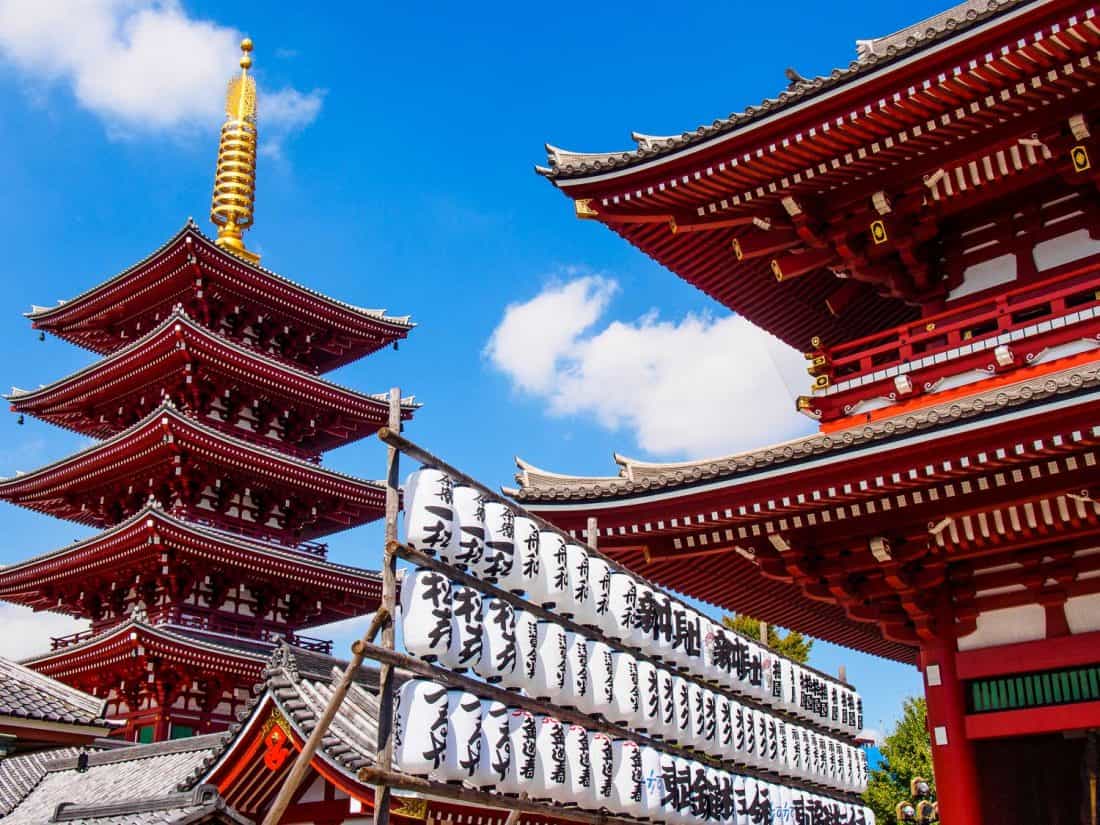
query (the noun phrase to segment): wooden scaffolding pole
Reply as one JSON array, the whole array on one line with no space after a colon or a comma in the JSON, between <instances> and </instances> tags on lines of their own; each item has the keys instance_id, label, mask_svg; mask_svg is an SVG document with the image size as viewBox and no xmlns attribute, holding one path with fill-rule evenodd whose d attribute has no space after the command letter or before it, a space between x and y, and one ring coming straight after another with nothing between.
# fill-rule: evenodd
<instances>
[{"instance_id":1,"label":"wooden scaffolding pole","mask_svg":"<svg viewBox=\"0 0 1100 825\"><path fill-rule=\"evenodd\" d=\"M365 653L372 645L379 631L383 631L383 646L394 649L394 623L396 595L396 560L388 549L384 552L382 604L362 638L352 645L352 656L333 692L325 709L295 760L269 811L263 820L262 825L278 825L308 772L311 762L317 751L363 662ZM397 540L396 519L400 504L398 482L399 472L397 451L390 446L387 457L386 542L387 549ZM382 745L383 719L388 719L385 729L388 737L392 722L392 667L383 663L381 669L380 692L388 685L390 697L389 715L379 717L379 745ZM389 426L394 431L400 431L400 389L392 388L389 397ZM385 788L387 805L384 822L388 821L389 787ZM388 746L392 762L392 740Z\"/></svg>"}]
</instances>

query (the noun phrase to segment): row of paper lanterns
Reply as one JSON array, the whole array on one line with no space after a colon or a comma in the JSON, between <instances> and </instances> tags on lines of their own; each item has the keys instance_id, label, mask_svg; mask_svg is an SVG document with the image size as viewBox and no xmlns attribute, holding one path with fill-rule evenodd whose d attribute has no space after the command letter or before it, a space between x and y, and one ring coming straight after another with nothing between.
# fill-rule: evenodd
<instances>
[{"instance_id":1,"label":"row of paper lanterns","mask_svg":"<svg viewBox=\"0 0 1100 825\"><path fill-rule=\"evenodd\" d=\"M431 569L417 568L406 575L401 588L401 623L404 648L411 654L454 671L471 670L489 682L552 704L603 717L609 722L733 763L764 768L849 791L862 791L866 783L866 766L862 749L757 709L667 667L638 658L627 652L517 609L503 599L485 596Z\"/></svg>"},{"instance_id":2,"label":"row of paper lanterns","mask_svg":"<svg viewBox=\"0 0 1100 825\"><path fill-rule=\"evenodd\" d=\"M439 782L454 783L506 795L527 794L530 799L553 804L572 804L582 809L684 825L770 825L774 822L805 823L811 825L875 825L872 812L858 804L716 768L626 739L616 739L578 725L569 725L549 715L536 715L462 691L449 690L428 680L410 680L401 685L394 705L394 766L399 770Z\"/></svg>"},{"instance_id":3,"label":"row of paper lanterns","mask_svg":"<svg viewBox=\"0 0 1100 825\"><path fill-rule=\"evenodd\" d=\"M833 730L857 734L862 728L862 701L856 692L732 632L663 592L620 570L578 543L566 541L557 531L539 529L538 524L499 502L486 502L475 488L455 483L442 471L426 468L411 474L405 485L406 541L410 546L467 571L471 575L593 629L607 639L638 650L659 661Z\"/></svg>"}]
</instances>

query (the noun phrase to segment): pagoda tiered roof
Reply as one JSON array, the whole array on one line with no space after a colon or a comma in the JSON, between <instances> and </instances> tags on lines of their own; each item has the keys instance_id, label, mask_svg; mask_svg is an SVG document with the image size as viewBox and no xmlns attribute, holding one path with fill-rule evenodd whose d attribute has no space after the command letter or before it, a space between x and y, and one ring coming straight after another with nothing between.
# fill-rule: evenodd
<instances>
[{"instance_id":1,"label":"pagoda tiered roof","mask_svg":"<svg viewBox=\"0 0 1100 825\"><path fill-rule=\"evenodd\" d=\"M223 574L229 570L247 573L250 581L267 581L292 591L308 591L318 608L295 626L320 625L368 612L376 606L382 593L379 573L332 563L310 553L247 538L173 516L158 507L147 507L118 525L69 546L0 569L0 599L40 610L49 610L92 619L85 599L65 597L69 593L96 595L107 601L115 582L134 583L143 574L157 577L182 564L201 578L209 572Z\"/></svg>"},{"instance_id":2,"label":"pagoda tiered roof","mask_svg":"<svg viewBox=\"0 0 1100 825\"><path fill-rule=\"evenodd\" d=\"M151 625L139 617L86 637L75 644L27 658L22 663L38 672L70 684L94 683L105 675L109 666L117 665L132 670L132 679L144 672L144 664L137 659L151 659L162 665L186 666L241 682L255 681L275 647L275 643L208 633L167 625Z\"/></svg>"},{"instance_id":3,"label":"pagoda tiered roof","mask_svg":"<svg viewBox=\"0 0 1100 825\"><path fill-rule=\"evenodd\" d=\"M208 329L178 307L146 334L80 371L34 390L13 389L8 396L12 409L96 438L109 437L138 422L167 399L201 417L206 425L224 428L232 436L313 455L374 433L387 422L388 404L386 395L365 395L325 380ZM402 400L402 419L409 420L417 406L411 397ZM231 403L239 409L231 417L226 407ZM269 438L269 430L279 434Z\"/></svg>"},{"instance_id":4,"label":"pagoda tiered roof","mask_svg":"<svg viewBox=\"0 0 1100 825\"><path fill-rule=\"evenodd\" d=\"M893 35L860 43L857 61L824 77L805 79L792 70L789 89L763 103L681 135L660 138L635 133L636 149L595 155L548 147L549 166L538 169L572 200L578 217L599 221L657 261L725 305L802 351L816 340L833 347L916 319L921 307L941 308L964 278L961 253L975 247L970 233L989 225L988 209L1042 181L1059 178L1092 191L1098 174L1096 85L1100 77L1100 37L1095 8L1078 0L969 0L951 10ZM1091 167L1075 168L1071 150L1079 145L1094 156ZM1003 229L1035 223L1009 214L995 222ZM1004 252L991 246L965 258L974 264ZM1015 234L1005 242L1014 253Z\"/></svg>"},{"instance_id":5,"label":"pagoda tiered roof","mask_svg":"<svg viewBox=\"0 0 1100 825\"><path fill-rule=\"evenodd\" d=\"M351 477L230 436L188 416L166 404L137 423L110 438L42 468L0 481L0 498L34 510L100 528L119 523L146 506L151 497L191 519L206 521L256 536L294 543L374 520L384 513L384 490L380 484Z\"/></svg>"},{"instance_id":6,"label":"pagoda tiered roof","mask_svg":"<svg viewBox=\"0 0 1100 825\"><path fill-rule=\"evenodd\" d=\"M259 349L269 350L321 373L355 360L403 339L414 326L408 317L388 316L384 310L359 307L325 296L218 247L190 221L180 232L144 260L81 294L51 307L34 307L28 315L35 327L102 354L121 348L158 325L180 304L194 317L228 335L251 339Z\"/></svg>"}]
</instances>

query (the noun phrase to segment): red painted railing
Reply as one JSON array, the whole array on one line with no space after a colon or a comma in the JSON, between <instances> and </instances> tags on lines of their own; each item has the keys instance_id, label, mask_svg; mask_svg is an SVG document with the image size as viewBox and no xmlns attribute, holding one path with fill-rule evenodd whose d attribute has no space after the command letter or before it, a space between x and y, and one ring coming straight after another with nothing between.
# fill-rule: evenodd
<instances>
[{"instance_id":1,"label":"red painted railing","mask_svg":"<svg viewBox=\"0 0 1100 825\"><path fill-rule=\"evenodd\" d=\"M1028 325L1056 318L1100 304L1100 256L1094 256L1085 263L1078 262L1061 268L1063 272L1050 277L873 335L831 347L821 347L828 363L820 372L829 376L831 383L847 380L997 336Z\"/></svg>"}]
</instances>

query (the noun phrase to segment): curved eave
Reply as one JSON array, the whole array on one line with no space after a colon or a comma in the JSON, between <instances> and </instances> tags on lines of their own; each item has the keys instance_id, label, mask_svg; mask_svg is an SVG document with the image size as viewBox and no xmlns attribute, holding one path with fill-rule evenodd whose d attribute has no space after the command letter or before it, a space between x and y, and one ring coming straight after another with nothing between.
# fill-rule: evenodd
<instances>
[{"instance_id":1,"label":"curved eave","mask_svg":"<svg viewBox=\"0 0 1100 825\"><path fill-rule=\"evenodd\" d=\"M203 557L223 563L234 562L248 569L286 577L296 583L347 591L366 598L381 598L381 576L376 572L340 565L247 539L173 517L158 508L146 508L123 522L90 538L11 566L0 569L0 598L19 603L34 601L25 595L37 592L47 583L122 565L131 556L145 554L157 559L161 550L150 543L151 537L159 536L163 544L178 550L188 557Z\"/></svg>"},{"instance_id":2,"label":"curved eave","mask_svg":"<svg viewBox=\"0 0 1100 825\"><path fill-rule=\"evenodd\" d=\"M248 468L251 473L324 494L355 500L362 506L377 508L380 515L384 504L384 489L381 485L334 472L269 449L236 439L186 416L167 404L154 411L140 422L110 438L37 470L0 481L0 497L22 504L33 491L68 488L71 493L72 478L86 478L91 467L106 471L121 458L143 450L147 453L170 446L167 436L172 436L171 445L181 445L196 451L209 451L223 463Z\"/></svg>"},{"instance_id":3,"label":"curved eave","mask_svg":"<svg viewBox=\"0 0 1100 825\"><path fill-rule=\"evenodd\" d=\"M74 645L25 659L20 663L41 673L53 673L68 674L95 669L99 661L117 655L122 651L142 649L147 654L152 651L183 661L209 666L214 663L228 670L227 664L232 663L233 670L240 676L259 675L270 652L251 652L233 648L228 639L224 645L174 633L165 627L149 625L133 619L126 622Z\"/></svg>"},{"instance_id":4,"label":"curved eave","mask_svg":"<svg viewBox=\"0 0 1100 825\"><path fill-rule=\"evenodd\" d=\"M365 353L361 350L346 358L333 360L332 367L377 350L405 337L417 325L407 316L389 316L382 310L368 309L337 300L223 250L199 230L193 222L188 222L176 235L147 257L111 278L70 299L61 301L53 307L33 307L31 312L25 314L37 328L53 332L61 337L86 345L76 336L66 334L66 325L77 324L106 311L110 307L133 296L126 287L131 280L142 277L173 255L187 253L190 246L201 247L202 257L198 263L216 262L218 266L207 266L209 273L234 272L248 279L263 299L270 293L282 295L284 308L296 304L312 308L304 315L312 315L324 325L354 332L358 331L368 337L381 337L380 341ZM188 271L186 279L194 277Z\"/></svg>"},{"instance_id":5,"label":"curved eave","mask_svg":"<svg viewBox=\"0 0 1100 825\"><path fill-rule=\"evenodd\" d=\"M829 75L795 81L787 90L754 106L675 136L657 137L632 132L637 148L617 152L591 153L570 151L546 144L549 167L536 167L537 171L561 188L580 187L655 169L745 139L788 118L792 119L807 108L827 105L840 96L858 92L860 88L998 25L1007 19L1014 19L1043 4L1043 0L968 0L951 9L887 37L859 43L860 57L846 67L834 69Z\"/></svg>"},{"instance_id":6,"label":"curved eave","mask_svg":"<svg viewBox=\"0 0 1100 825\"><path fill-rule=\"evenodd\" d=\"M102 396L109 391L110 400L132 389L146 386L155 381L146 372L155 367L171 372L183 368L188 353L179 350L183 340L196 352L207 356L206 366L303 405L319 406L358 418L369 425L353 433L356 438L365 437L387 423L388 403L382 395L366 395L310 374L218 335L192 319L182 310L177 310L143 337L77 372L34 390L13 392L5 397L14 411L27 413L75 431L101 437L112 435L117 431L106 424L95 426L71 417L87 412L89 393ZM402 398L402 420L409 420L419 406L412 397ZM327 448L346 443L346 439L328 438L323 446ZM180 358L170 368L164 365L178 351Z\"/></svg>"}]
</instances>

